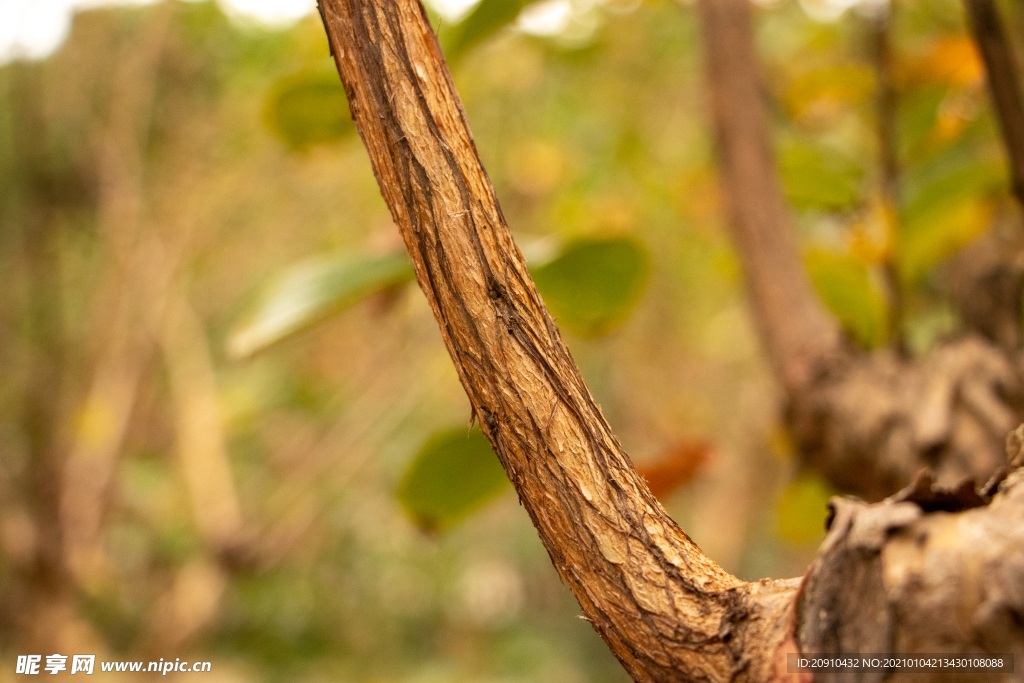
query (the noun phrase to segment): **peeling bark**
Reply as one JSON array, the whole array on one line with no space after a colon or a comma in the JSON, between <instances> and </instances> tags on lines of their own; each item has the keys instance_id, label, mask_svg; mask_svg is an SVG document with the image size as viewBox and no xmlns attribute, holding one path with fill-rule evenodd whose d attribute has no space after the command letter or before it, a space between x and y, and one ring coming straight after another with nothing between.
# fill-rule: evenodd
<instances>
[{"instance_id":1,"label":"peeling bark","mask_svg":"<svg viewBox=\"0 0 1024 683\"><path fill-rule=\"evenodd\" d=\"M1015 673L956 673L937 669L931 673L870 672L853 679L847 672L817 673L814 681L950 681L968 679L978 682L1020 680L1024 641L1024 470L1017 470L1008 476L1005 470L979 493L971 485L948 491L935 487L929 478L920 478L905 490L880 504L870 505L851 499L833 499L831 527L801 590L797 636L801 652L826 655L857 653L939 653L951 656L976 653L1013 653Z\"/></svg>"},{"instance_id":2,"label":"peeling bark","mask_svg":"<svg viewBox=\"0 0 1024 683\"><path fill-rule=\"evenodd\" d=\"M969 336L943 344L921 358L905 358L887 349L835 363L796 400L791 401L786 419L800 444L804 464L820 472L840 490L858 495L868 500L879 500L901 489L923 468L933 469L941 486L954 486L966 478L983 484L1003 462L1003 438L1024 415L1024 373L1019 360L977 336Z\"/></svg>"}]
</instances>

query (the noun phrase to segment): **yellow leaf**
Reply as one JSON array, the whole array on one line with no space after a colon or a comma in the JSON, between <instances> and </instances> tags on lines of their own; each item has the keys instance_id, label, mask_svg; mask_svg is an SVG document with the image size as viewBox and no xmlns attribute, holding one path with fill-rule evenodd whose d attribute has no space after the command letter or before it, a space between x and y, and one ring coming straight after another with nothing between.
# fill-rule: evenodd
<instances>
[{"instance_id":1,"label":"yellow leaf","mask_svg":"<svg viewBox=\"0 0 1024 683\"><path fill-rule=\"evenodd\" d=\"M784 99L788 107L795 117L823 118L835 113L844 105L866 102L873 96L875 85L874 75L869 68L857 65L845 65L818 69L801 74L791 81L784 94Z\"/></svg>"}]
</instances>

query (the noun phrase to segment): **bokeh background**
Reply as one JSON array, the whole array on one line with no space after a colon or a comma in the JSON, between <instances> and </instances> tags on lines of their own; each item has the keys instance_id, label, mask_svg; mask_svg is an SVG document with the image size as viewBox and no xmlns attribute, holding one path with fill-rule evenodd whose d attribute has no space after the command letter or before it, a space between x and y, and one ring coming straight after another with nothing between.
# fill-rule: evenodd
<instances>
[{"instance_id":1,"label":"bokeh background","mask_svg":"<svg viewBox=\"0 0 1024 683\"><path fill-rule=\"evenodd\" d=\"M204 680L442 683L622 683L628 680L562 586L496 461L470 428L469 406L408 263L353 126L316 12L268 26L226 4L175 1L80 10L51 55L10 49L0 70L0 681L13 680L16 654L93 653L100 659L205 659L214 663ZM828 487L797 468L780 423L780 399L752 328L718 190L698 22L692 4L667 0L486 0L476 7L430 6L483 159L511 225L593 393L626 449L674 517L710 557L743 579L801 575L822 536ZM856 342L871 348L885 342L884 265L895 262L907 298L906 335L916 351L955 330L945 268L957 250L984 234L1020 230L980 64L957 0L893 0L893 5L825 0L774 0L753 6L780 173L814 284ZM901 192L895 208L883 193L877 88L882 72L893 77ZM999 6L1020 55L1024 6L1007 1ZM871 37L881 24L890 34L892 56L880 64Z\"/></svg>"}]
</instances>

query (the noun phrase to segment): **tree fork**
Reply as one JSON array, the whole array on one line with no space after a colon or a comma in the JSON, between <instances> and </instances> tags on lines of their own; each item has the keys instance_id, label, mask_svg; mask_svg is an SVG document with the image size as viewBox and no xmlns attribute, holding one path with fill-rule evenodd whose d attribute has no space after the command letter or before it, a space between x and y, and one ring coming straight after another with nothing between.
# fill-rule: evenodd
<instances>
[{"instance_id":1,"label":"tree fork","mask_svg":"<svg viewBox=\"0 0 1024 683\"><path fill-rule=\"evenodd\" d=\"M585 615L637 682L768 680L775 651L787 637L796 585L793 581L744 584L704 556L653 497L613 435L588 390L530 278L523 258L511 237L491 185L481 165L464 112L425 12L418 1L321 0L320 10L357 127L368 150L382 192L412 258L418 280L433 311L474 411L534 524L557 570L581 603Z\"/></svg>"}]
</instances>

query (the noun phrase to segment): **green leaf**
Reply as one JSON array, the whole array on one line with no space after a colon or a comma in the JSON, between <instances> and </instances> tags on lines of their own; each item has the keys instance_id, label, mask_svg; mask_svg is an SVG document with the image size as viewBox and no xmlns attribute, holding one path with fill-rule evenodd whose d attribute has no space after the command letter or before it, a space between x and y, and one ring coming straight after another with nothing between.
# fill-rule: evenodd
<instances>
[{"instance_id":1,"label":"green leaf","mask_svg":"<svg viewBox=\"0 0 1024 683\"><path fill-rule=\"evenodd\" d=\"M446 59L454 63L472 48L491 37L503 28L516 20L523 8L528 4L528 0L482 0L470 14L448 32L448 38L443 41Z\"/></svg>"},{"instance_id":2,"label":"green leaf","mask_svg":"<svg viewBox=\"0 0 1024 683\"><path fill-rule=\"evenodd\" d=\"M824 302L835 315L849 334L866 347L873 348L883 344L886 336L886 303L881 293L871 280L867 267L851 257L823 250L817 249L808 252L805 257L806 267L816 289Z\"/></svg>"},{"instance_id":3,"label":"green leaf","mask_svg":"<svg viewBox=\"0 0 1024 683\"><path fill-rule=\"evenodd\" d=\"M535 282L552 314L559 324L581 336L592 337L607 333L625 321L645 289L649 274L649 256L642 244L632 238L621 237L601 240L588 239L571 243L559 257L532 272Z\"/></svg>"},{"instance_id":4,"label":"green leaf","mask_svg":"<svg viewBox=\"0 0 1024 683\"><path fill-rule=\"evenodd\" d=\"M466 429L453 429L434 434L423 446L407 470L398 488L398 497L404 508L420 527L426 530L441 530L449 528L498 495L510 484L486 437L477 429L467 434Z\"/></svg>"},{"instance_id":5,"label":"green leaf","mask_svg":"<svg viewBox=\"0 0 1024 683\"><path fill-rule=\"evenodd\" d=\"M370 294L412 280L414 273L406 253L402 251L382 256L347 255L307 260L291 267L268 289L262 303L250 317L234 328L229 335L228 350L233 357L247 357L314 324L330 314L352 305Z\"/></svg>"},{"instance_id":6,"label":"green leaf","mask_svg":"<svg viewBox=\"0 0 1024 683\"><path fill-rule=\"evenodd\" d=\"M350 135L354 130L344 89L332 64L330 68L308 70L279 79L270 89L265 106L265 119L268 126L281 140L294 149L302 150L312 146L333 143Z\"/></svg>"},{"instance_id":7,"label":"green leaf","mask_svg":"<svg viewBox=\"0 0 1024 683\"><path fill-rule=\"evenodd\" d=\"M791 142L781 147L780 171L787 198L797 208L803 210L814 209L833 212L845 211L855 207L860 200L860 195L863 171L856 161L829 147L798 142Z\"/></svg>"},{"instance_id":8,"label":"green leaf","mask_svg":"<svg viewBox=\"0 0 1024 683\"><path fill-rule=\"evenodd\" d=\"M832 493L824 482L818 477L806 472L789 484L776 505L776 519L777 531L782 539L794 544L805 545L816 544L821 541L825 533L824 524L827 514L827 505Z\"/></svg>"},{"instance_id":9,"label":"green leaf","mask_svg":"<svg viewBox=\"0 0 1024 683\"><path fill-rule=\"evenodd\" d=\"M1003 165L989 160L978 161L967 153L951 153L911 175L906 184L907 201L899 231L899 267L901 278L908 283L917 283L936 266L988 228L993 218L994 206L990 198L1005 187L1006 177Z\"/></svg>"}]
</instances>

